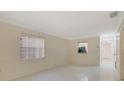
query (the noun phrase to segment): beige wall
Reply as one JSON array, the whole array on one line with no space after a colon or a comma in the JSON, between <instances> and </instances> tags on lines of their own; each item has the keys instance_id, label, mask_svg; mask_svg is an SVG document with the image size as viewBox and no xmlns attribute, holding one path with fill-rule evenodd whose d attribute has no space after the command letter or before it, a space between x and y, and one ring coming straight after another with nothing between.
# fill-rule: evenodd
<instances>
[{"instance_id":1,"label":"beige wall","mask_svg":"<svg viewBox=\"0 0 124 93\"><path fill-rule=\"evenodd\" d=\"M117 43L117 76L118 80L124 80L124 23L122 23L118 31L118 33L121 35L118 36Z\"/></svg>"},{"instance_id":2,"label":"beige wall","mask_svg":"<svg viewBox=\"0 0 124 93\"><path fill-rule=\"evenodd\" d=\"M41 71L46 69L53 68L53 67L65 64L68 62L68 40L63 39L56 37L44 34L40 32L31 31L31 30L15 26L9 24L3 23L0 22L0 80L10 80L26 75ZM19 40L21 33L27 33L31 34L45 38L45 58L41 60L32 60L24 62L25 61L21 61L20 56Z\"/></svg>"},{"instance_id":3,"label":"beige wall","mask_svg":"<svg viewBox=\"0 0 124 93\"><path fill-rule=\"evenodd\" d=\"M99 37L87 38L88 39L70 40L71 41L64 39L60 38L42 33L40 32L36 32L29 29L27 29L20 27L4 23L0 22L0 80L12 80L17 78L23 76L31 74L42 71L48 69L53 68L57 66L63 65L68 63L72 63L81 65L86 66L90 65L93 66L98 66L100 63L100 56L99 41ZM20 59L20 56L19 39L21 35L21 33L26 33L34 35L41 37L45 39L45 58L38 60L33 60L27 61L25 62ZM82 42L87 41L89 49L88 50L88 54L77 54L77 47L78 43L76 43L81 41Z\"/></svg>"},{"instance_id":4,"label":"beige wall","mask_svg":"<svg viewBox=\"0 0 124 93\"><path fill-rule=\"evenodd\" d=\"M92 37L94 38L81 39L75 40L71 40L70 43L70 49L69 47L70 51L70 54L69 52L70 58L69 56L70 62L70 63L82 65L86 66L89 65L94 66L98 66L100 63L100 48L99 47L100 41L99 37ZM77 53L78 47L78 42L88 42L88 53L86 54L79 54Z\"/></svg>"},{"instance_id":5,"label":"beige wall","mask_svg":"<svg viewBox=\"0 0 124 93\"><path fill-rule=\"evenodd\" d=\"M124 80L124 26L120 32L120 79L123 80Z\"/></svg>"}]
</instances>

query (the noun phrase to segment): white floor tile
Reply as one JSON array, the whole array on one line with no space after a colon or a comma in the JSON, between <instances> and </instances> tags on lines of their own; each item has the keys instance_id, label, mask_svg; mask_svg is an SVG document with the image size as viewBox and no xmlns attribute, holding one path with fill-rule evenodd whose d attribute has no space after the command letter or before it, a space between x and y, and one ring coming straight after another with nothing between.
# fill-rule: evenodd
<instances>
[{"instance_id":1,"label":"white floor tile","mask_svg":"<svg viewBox=\"0 0 124 93\"><path fill-rule=\"evenodd\" d=\"M115 73L114 69L111 64L102 64L101 67L84 67L72 65L65 66L58 68L53 69L49 71L46 71L39 73L31 75L17 79L17 80L32 81L98 81L103 80L107 81L116 80Z\"/></svg>"}]
</instances>

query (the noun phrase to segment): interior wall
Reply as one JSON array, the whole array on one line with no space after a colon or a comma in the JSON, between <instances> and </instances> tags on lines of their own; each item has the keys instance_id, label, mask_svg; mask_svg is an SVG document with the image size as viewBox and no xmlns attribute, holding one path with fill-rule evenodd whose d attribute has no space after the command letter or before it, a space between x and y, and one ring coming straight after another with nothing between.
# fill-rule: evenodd
<instances>
[{"instance_id":1,"label":"interior wall","mask_svg":"<svg viewBox=\"0 0 124 93\"><path fill-rule=\"evenodd\" d=\"M123 27L120 32L120 79L123 80L124 80L124 27Z\"/></svg>"},{"instance_id":2,"label":"interior wall","mask_svg":"<svg viewBox=\"0 0 124 93\"><path fill-rule=\"evenodd\" d=\"M68 60L68 40L64 39L49 35L40 32L36 32L29 29L27 29L20 27L4 23L0 22L0 80L12 80L19 77L30 74L38 72L43 70L52 68L58 66L62 65L67 64ZM45 39L45 58L38 60L22 61L20 58L20 52L19 39L22 33L26 33L34 35L41 37Z\"/></svg>"},{"instance_id":3,"label":"interior wall","mask_svg":"<svg viewBox=\"0 0 124 93\"><path fill-rule=\"evenodd\" d=\"M100 38L98 37L93 37L91 38L83 39L71 40L70 43L70 49L69 47L70 51L69 49L70 52L69 54L70 56L69 55L70 63L80 65L87 66L91 65L89 66L99 66L100 64L100 46L99 48L100 42ZM88 42L88 53L86 54L81 54L77 53L78 49L78 42Z\"/></svg>"}]
</instances>

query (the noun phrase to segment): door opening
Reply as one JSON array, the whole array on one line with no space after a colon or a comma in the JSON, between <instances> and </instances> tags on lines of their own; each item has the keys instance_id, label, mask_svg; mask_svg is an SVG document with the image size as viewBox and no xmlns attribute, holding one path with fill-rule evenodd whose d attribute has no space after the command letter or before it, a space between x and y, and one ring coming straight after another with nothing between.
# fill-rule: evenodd
<instances>
[{"instance_id":1,"label":"door opening","mask_svg":"<svg viewBox=\"0 0 124 93\"><path fill-rule=\"evenodd\" d=\"M101 59L100 65L105 65L113 67L115 71L116 65L116 34L107 34L105 35L101 35L100 40L100 61Z\"/></svg>"}]
</instances>

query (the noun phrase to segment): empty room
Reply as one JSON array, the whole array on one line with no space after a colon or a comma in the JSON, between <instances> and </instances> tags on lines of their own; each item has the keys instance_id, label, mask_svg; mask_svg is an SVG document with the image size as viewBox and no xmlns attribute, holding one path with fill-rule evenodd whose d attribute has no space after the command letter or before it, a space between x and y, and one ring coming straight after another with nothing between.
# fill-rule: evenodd
<instances>
[{"instance_id":1,"label":"empty room","mask_svg":"<svg viewBox=\"0 0 124 93\"><path fill-rule=\"evenodd\" d=\"M0 81L59 81L117 81L124 80L124 12L118 11L0 11Z\"/></svg>"}]
</instances>

